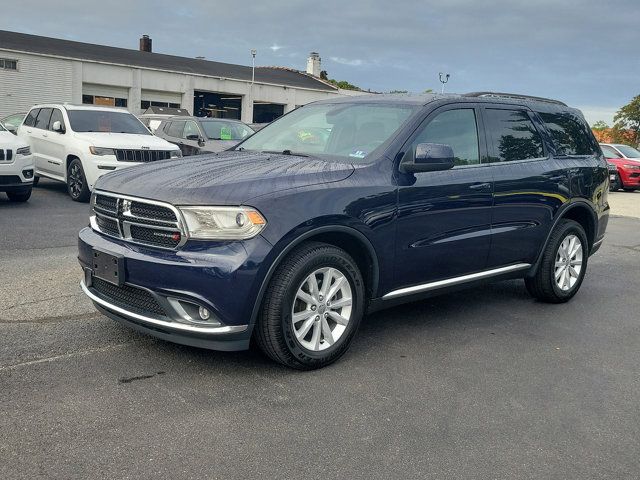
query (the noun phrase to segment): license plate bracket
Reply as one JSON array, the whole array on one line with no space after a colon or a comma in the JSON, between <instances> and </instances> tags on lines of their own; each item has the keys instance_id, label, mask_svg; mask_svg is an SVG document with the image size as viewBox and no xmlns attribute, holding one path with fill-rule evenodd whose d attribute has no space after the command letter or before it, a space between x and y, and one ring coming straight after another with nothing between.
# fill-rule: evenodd
<instances>
[{"instance_id":1,"label":"license plate bracket","mask_svg":"<svg viewBox=\"0 0 640 480\"><path fill-rule=\"evenodd\" d=\"M124 256L96 249L93 249L92 264L92 268L93 276L100 279L117 286L123 286L125 281L124 264Z\"/></svg>"}]
</instances>

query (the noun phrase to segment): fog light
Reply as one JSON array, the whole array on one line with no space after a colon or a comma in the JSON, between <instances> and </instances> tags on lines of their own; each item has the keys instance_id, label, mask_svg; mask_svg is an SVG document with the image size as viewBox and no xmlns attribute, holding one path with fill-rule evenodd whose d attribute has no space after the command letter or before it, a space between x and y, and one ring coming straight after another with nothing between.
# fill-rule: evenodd
<instances>
[{"instance_id":1,"label":"fog light","mask_svg":"<svg viewBox=\"0 0 640 480\"><path fill-rule=\"evenodd\" d=\"M28 179L32 178L33 176L33 170L31 169L30 169L23 170L23 176Z\"/></svg>"},{"instance_id":2,"label":"fog light","mask_svg":"<svg viewBox=\"0 0 640 480\"><path fill-rule=\"evenodd\" d=\"M202 320L208 320L210 317L210 313L208 309L203 307L199 307L199 315Z\"/></svg>"}]
</instances>

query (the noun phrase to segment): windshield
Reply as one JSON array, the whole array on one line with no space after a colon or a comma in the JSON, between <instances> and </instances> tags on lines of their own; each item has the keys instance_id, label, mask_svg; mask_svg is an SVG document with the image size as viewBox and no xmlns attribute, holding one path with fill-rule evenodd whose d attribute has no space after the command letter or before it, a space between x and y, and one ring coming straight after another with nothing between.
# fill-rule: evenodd
<instances>
[{"instance_id":1,"label":"windshield","mask_svg":"<svg viewBox=\"0 0 640 480\"><path fill-rule=\"evenodd\" d=\"M151 135L148 129L134 116L127 112L120 112L101 110L69 110L68 112L71 128L74 132L89 132L112 133Z\"/></svg>"},{"instance_id":2,"label":"windshield","mask_svg":"<svg viewBox=\"0 0 640 480\"><path fill-rule=\"evenodd\" d=\"M372 152L393 136L408 118L419 107L410 105L352 104L326 104L310 105L294 111L267 126L242 143L238 148L253 151L286 152L296 154L305 154L317 156L335 157L357 163L365 163Z\"/></svg>"},{"instance_id":3,"label":"windshield","mask_svg":"<svg viewBox=\"0 0 640 480\"><path fill-rule=\"evenodd\" d=\"M625 145L616 145L616 148L625 155L626 158L640 159L640 151L632 147Z\"/></svg>"},{"instance_id":4,"label":"windshield","mask_svg":"<svg viewBox=\"0 0 640 480\"><path fill-rule=\"evenodd\" d=\"M241 123L221 120L201 120L201 125L207 138L211 140L242 140L254 133L254 131L247 126Z\"/></svg>"}]
</instances>

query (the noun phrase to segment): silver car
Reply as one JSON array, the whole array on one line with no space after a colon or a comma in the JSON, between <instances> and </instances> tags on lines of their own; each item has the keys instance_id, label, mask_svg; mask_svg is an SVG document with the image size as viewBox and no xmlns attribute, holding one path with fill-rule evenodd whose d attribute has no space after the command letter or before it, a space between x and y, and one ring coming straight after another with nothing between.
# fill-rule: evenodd
<instances>
[{"instance_id":1,"label":"silver car","mask_svg":"<svg viewBox=\"0 0 640 480\"><path fill-rule=\"evenodd\" d=\"M241 141L253 134L254 130L247 125L237 120L202 117L192 117L178 116L163 120L156 130L155 135L179 146L182 151L183 156L187 156L224 151L236 145Z\"/></svg>"}]
</instances>

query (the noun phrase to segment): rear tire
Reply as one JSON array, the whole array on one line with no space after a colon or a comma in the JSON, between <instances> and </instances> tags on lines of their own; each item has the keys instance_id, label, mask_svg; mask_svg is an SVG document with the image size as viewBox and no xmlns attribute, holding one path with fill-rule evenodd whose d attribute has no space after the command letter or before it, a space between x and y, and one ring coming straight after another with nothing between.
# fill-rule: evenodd
<instances>
[{"instance_id":1,"label":"rear tire","mask_svg":"<svg viewBox=\"0 0 640 480\"><path fill-rule=\"evenodd\" d=\"M586 233L580 224L572 220L565 219L560 221L553 231L543 253L541 262L535 275L529 278L524 278L527 289L532 296L542 301L550 303L564 303L571 299L578 291L586 273L589 249Z\"/></svg>"},{"instance_id":2,"label":"rear tire","mask_svg":"<svg viewBox=\"0 0 640 480\"><path fill-rule=\"evenodd\" d=\"M31 195L32 190L30 189L26 191L16 192L6 192L7 195L10 201L22 203L28 201Z\"/></svg>"},{"instance_id":3,"label":"rear tire","mask_svg":"<svg viewBox=\"0 0 640 480\"><path fill-rule=\"evenodd\" d=\"M267 288L254 333L257 344L272 359L289 367L301 370L310 370L327 366L342 356L349 347L363 316L365 291L363 279L355 261L343 250L329 244L310 242L302 245L289 254L278 267Z\"/></svg>"},{"instance_id":4,"label":"rear tire","mask_svg":"<svg viewBox=\"0 0 640 480\"><path fill-rule=\"evenodd\" d=\"M67 170L67 189L70 196L74 201L81 202L87 202L90 197L90 191L88 187L81 161L77 158L72 160Z\"/></svg>"}]
</instances>

